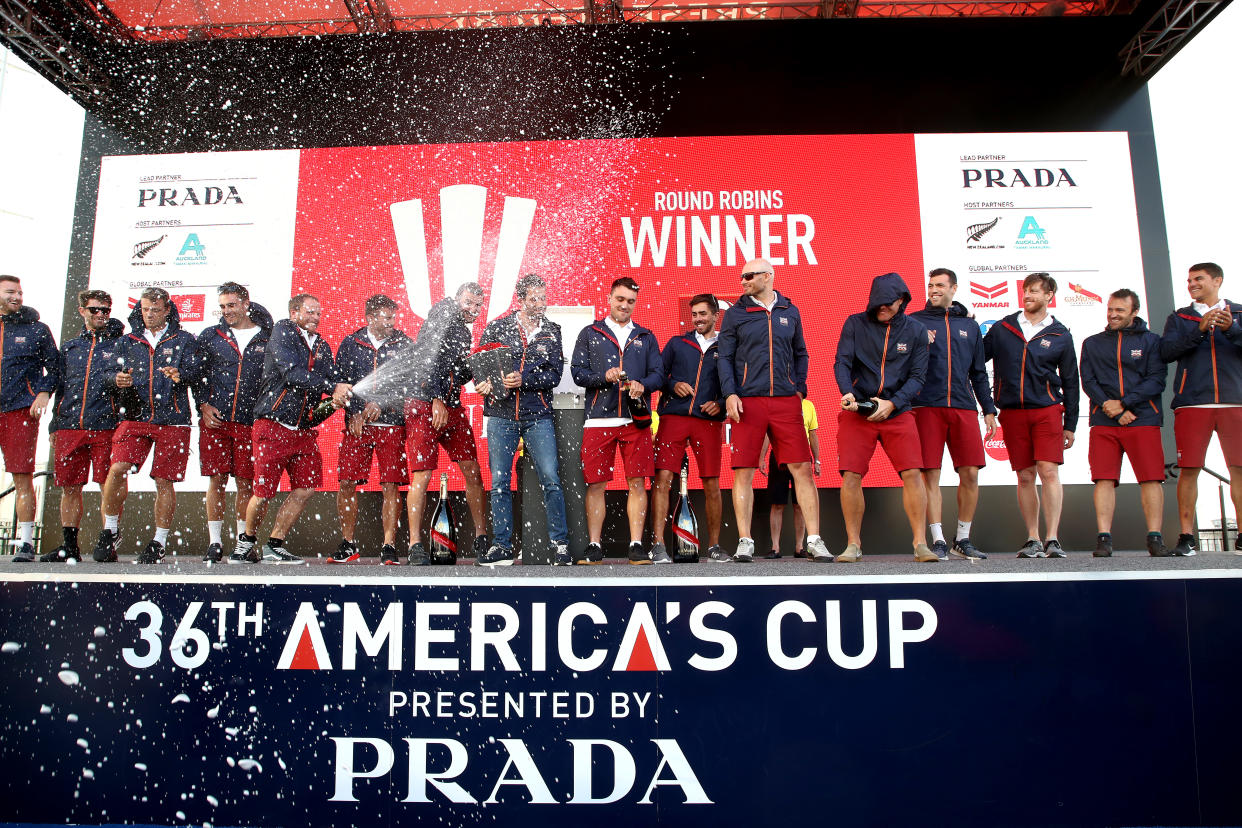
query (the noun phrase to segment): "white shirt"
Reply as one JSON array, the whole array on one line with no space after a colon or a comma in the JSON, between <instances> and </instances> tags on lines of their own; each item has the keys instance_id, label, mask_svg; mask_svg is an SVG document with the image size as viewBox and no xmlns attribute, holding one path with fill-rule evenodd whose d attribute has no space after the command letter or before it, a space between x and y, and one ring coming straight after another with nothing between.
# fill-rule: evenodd
<instances>
[{"instance_id":1,"label":"white shirt","mask_svg":"<svg viewBox=\"0 0 1242 828\"><path fill-rule=\"evenodd\" d=\"M616 323L610 315L605 318L606 325L616 338L619 344L623 347L632 334L634 327L632 320L623 326Z\"/></svg>"},{"instance_id":2,"label":"white shirt","mask_svg":"<svg viewBox=\"0 0 1242 828\"><path fill-rule=\"evenodd\" d=\"M168 323L158 332L153 332L147 328L143 327L143 336L154 351L159 342L167 332L169 328Z\"/></svg>"},{"instance_id":3,"label":"white shirt","mask_svg":"<svg viewBox=\"0 0 1242 828\"><path fill-rule=\"evenodd\" d=\"M367 333L368 339L374 348L378 351L383 344L388 341L388 338L382 340L376 339L368 328Z\"/></svg>"},{"instance_id":4,"label":"white shirt","mask_svg":"<svg viewBox=\"0 0 1242 828\"><path fill-rule=\"evenodd\" d=\"M695 336L701 351L705 353L712 344L716 342L717 336L713 331L713 336L709 338L699 334L696 329Z\"/></svg>"},{"instance_id":5,"label":"white shirt","mask_svg":"<svg viewBox=\"0 0 1242 828\"><path fill-rule=\"evenodd\" d=\"M774 290L772 302L768 303L764 303L755 296L750 297L758 304L770 313L772 312L778 298L778 297Z\"/></svg>"},{"instance_id":6,"label":"white shirt","mask_svg":"<svg viewBox=\"0 0 1242 828\"><path fill-rule=\"evenodd\" d=\"M633 332L634 326L632 321L628 322L623 326L615 322L610 314L604 320L606 325L623 347ZM584 428L620 427L631 423L632 419L628 417L610 417L606 418L588 418L584 424ZM624 388L619 393L624 394L628 393Z\"/></svg>"},{"instance_id":7,"label":"white shirt","mask_svg":"<svg viewBox=\"0 0 1242 828\"><path fill-rule=\"evenodd\" d=\"M261 329L258 325L252 327L243 329L233 328L231 330L237 341L240 352L244 353L246 349Z\"/></svg>"},{"instance_id":8,"label":"white shirt","mask_svg":"<svg viewBox=\"0 0 1242 828\"><path fill-rule=\"evenodd\" d=\"M522 333L526 344L529 345L541 331L543 327L543 319L541 318L538 324L532 328L527 328L522 320L520 313L517 317L518 326Z\"/></svg>"},{"instance_id":9,"label":"white shirt","mask_svg":"<svg viewBox=\"0 0 1242 828\"><path fill-rule=\"evenodd\" d=\"M1023 336L1028 342L1055 321L1052 315L1046 313L1042 320L1037 323L1032 323L1028 321L1025 313L1020 313L1018 319Z\"/></svg>"}]
</instances>

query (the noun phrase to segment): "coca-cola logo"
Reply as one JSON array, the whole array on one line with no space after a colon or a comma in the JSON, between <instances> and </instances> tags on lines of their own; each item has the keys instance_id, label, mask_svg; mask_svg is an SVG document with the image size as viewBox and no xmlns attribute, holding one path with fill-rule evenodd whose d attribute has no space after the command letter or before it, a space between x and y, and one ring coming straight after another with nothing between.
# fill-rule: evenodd
<instances>
[{"instance_id":1,"label":"coca-cola logo","mask_svg":"<svg viewBox=\"0 0 1242 828\"><path fill-rule=\"evenodd\" d=\"M984 444L985 450L989 457L999 461L1005 461L1009 459L1007 447L1003 437L1002 428L998 426L992 436L984 438Z\"/></svg>"}]
</instances>

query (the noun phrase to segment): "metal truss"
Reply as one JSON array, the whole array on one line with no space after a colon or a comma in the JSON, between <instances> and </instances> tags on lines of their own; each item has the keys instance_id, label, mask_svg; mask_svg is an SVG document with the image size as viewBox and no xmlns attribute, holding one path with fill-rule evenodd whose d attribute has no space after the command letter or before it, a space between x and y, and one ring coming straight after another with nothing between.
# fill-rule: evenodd
<instances>
[{"instance_id":1,"label":"metal truss","mask_svg":"<svg viewBox=\"0 0 1242 828\"><path fill-rule=\"evenodd\" d=\"M96 66L76 47L58 32L57 28L45 18L37 3L26 0L0 0L0 36L9 47L82 105L88 107L102 100L109 87L108 75Z\"/></svg>"},{"instance_id":2,"label":"metal truss","mask_svg":"<svg viewBox=\"0 0 1242 828\"><path fill-rule=\"evenodd\" d=\"M1119 54L1123 59L1122 75L1133 73L1140 78L1149 77L1208 21L1227 0L1168 0Z\"/></svg>"}]
</instances>

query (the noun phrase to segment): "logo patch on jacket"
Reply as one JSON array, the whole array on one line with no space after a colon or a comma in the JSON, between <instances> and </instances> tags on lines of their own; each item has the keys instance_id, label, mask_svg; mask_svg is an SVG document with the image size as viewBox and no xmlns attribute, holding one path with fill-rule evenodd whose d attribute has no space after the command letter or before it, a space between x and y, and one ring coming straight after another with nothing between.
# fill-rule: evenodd
<instances>
[{"instance_id":1,"label":"logo patch on jacket","mask_svg":"<svg viewBox=\"0 0 1242 828\"><path fill-rule=\"evenodd\" d=\"M24 336L16 336L14 339L15 343L20 344L24 344L28 339Z\"/></svg>"},{"instance_id":2,"label":"logo patch on jacket","mask_svg":"<svg viewBox=\"0 0 1242 828\"><path fill-rule=\"evenodd\" d=\"M1141 358L1143 353L1141 349L1132 349L1130 352L1130 356L1136 359Z\"/></svg>"},{"instance_id":3,"label":"logo patch on jacket","mask_svg":"<svg viewBox=\"0 0 1242 828\"><path fill-rule=\"evenodd\" d=\"M174 353L174 347L166 347L161 350L162 355L167 356L172 356Z\"/></svg>"},{"instance_id":4,"label":"logo patch on jacket","mask_svg":"<svg viewBox=\"0 0 1242 828\"><path fill-rule=\"evenodd\" d=\"M781 325L786 326L789 324L788 318L786 317L779 317L779 321Z\"/></svg>"},{"instance_id":5,"label":"logo patch on jacket","mask_svg":"<svg viewBox=\"0 0 1242 828\"><path fill-rule=\"evenodd\" d=\"M959 337L964 338L968 338L969 336L968 332L964 329L959 329L958 331Z\"/></svg>"},{"instance_id":6,"label":"logo patch on jacket","mask_svg":"<svg viewBox=\"0 0 1242 828\"><path fill-rule=\"evenodd\" d=\"M900 353L904 353L908 351L908 344L904 342L898 342L896 345L896 350Z\"/></svg>"},{"instance_id":7,"label":"logo patch on jacket","mask_svg":"<svg viewBox=\"0 0 1242 828\"><path fill-rule=\"evenodd\" d=\"M1051 342L1046 339L1041 339L1040 342L1040 346L1044 348L1051 348Z\"/></svg>"}]
</instances>

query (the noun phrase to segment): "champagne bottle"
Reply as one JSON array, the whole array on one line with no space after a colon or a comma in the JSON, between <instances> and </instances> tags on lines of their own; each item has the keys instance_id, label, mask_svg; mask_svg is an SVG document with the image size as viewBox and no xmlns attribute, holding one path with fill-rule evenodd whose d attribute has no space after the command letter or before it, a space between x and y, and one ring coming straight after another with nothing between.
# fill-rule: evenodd
<instances>
[{"instance_id":1,"label":"champagne bottle","mask_svg":"<svg viewBox=\"0 0 1242 828\"><path fill-rule=\"evenodd\" d=\"M433 564L454 565L457 559L457 533L455 521L448 500L448 474L442 473L440 477L440 496L433 518L430 532L431 546L430 558Z\"/></svg>"},{"instance_id":2,"label":"champagne bottle","mask_svg":"<svg viewBox=\"0 0 1242 828\"><path fill-rule=\"evenodd\" d=\"M677 539L677 547L674 557L675 563L694 563L698 561L700 552L700 543L698 535L697 520L690 503L688 495L688 459L683 466L680 478L680 497L674 511L673 533Z\"/></svg>"},{"instance_id":3,"label":"champagne bottle","mask_svg":"<svg viewBox=\"0 0 1242 828\"><path fill-rule=\"evenodd\" d=\"M618 379L620 386L619 393L626 404L626 409L633 423L637 428L644 429L650 428L652 420L652 413L649 405L643 397L634 398L629 395L627 387L629 381L627 373L623 369Z\"/></svg>"},{"instance_id":4,"label":"champagne bottle","mask_svg":"<svg viewBox=\"0 0 1242 828\"><path fill-rule=\"evenodd\" d=\"M867 417L875 413L879 405L872 399L866 399L856 403L857 407L857 412L860 416Z\"/></svg>"},{"instance_id":5,"label":"champagne bottle","mask_svg":"<svg viewBox=\"0 0 1242 828\"><path fill-rule=\"evenodd\" d=\"M312 411L309 422L309 427L315 427L326 421L336 410L331 396L322 400Z\"/></svg>"}]
</instances>

